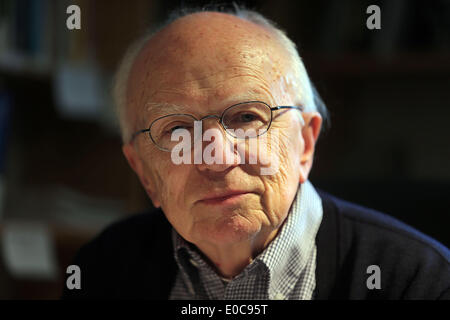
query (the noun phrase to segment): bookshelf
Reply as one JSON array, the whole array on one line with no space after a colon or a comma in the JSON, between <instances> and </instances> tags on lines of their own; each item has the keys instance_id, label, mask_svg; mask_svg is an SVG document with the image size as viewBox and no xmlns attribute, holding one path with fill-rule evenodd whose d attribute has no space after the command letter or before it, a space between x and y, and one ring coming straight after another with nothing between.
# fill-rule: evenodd
<instances>
[{"instance_id":1,"label":"bookshelf","mask_svg":"<svg viewBox=\"0 0 450 320\"><path fill-rule=\"evenodd\" d=\"M148 209L151 205L134 174L129 167L121 153L121 141L117 133L108 92L112 74L127 44L152 23L153 17L157 14L158 2L137 0L129 3L125 12L122 1L6 0L0 2L0 96L9 96L7 108L11 111L6 121L9 130L2 137L8 137L4 152L0 151L5 170L0 170L4 193L1 204L0 227L0 244L4 242L4 232L10 222L25 224L36 222L46 225L56 260L57 273L54 279L48 280L33 276L17 277L8 269L4 255L0 255L0 299L56 299L60 296L65 274L65 266L69 265L77 250L109 223L124 217L128 214ZM65 28L66 7L74 2L82 8L83 29L79 31L70 31ZM78 93L67 96L82 80L95 85L78 87ZM91 90L92 99L85 99L86 90Z\"/></svg>"}]
</instances>

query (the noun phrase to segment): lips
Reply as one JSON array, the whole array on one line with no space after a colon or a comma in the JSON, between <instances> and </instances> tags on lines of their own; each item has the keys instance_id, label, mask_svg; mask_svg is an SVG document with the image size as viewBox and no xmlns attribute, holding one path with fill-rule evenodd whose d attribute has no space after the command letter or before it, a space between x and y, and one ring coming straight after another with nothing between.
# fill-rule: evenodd
<instances>
[{"instance_id":1,"label":"lips","mask_svg":"<svg viewBox=\"0 0 450 320\"><path fill-rule=\"evenodd\" d=\"M235 201L235 200L239 200L242 196L251 193L247 191L242 191L234 190L232 191L223 192L215 193L211 193L206 196L202 199L198 201L205 204L217 204Z\"/></svg>"}]
</instances>

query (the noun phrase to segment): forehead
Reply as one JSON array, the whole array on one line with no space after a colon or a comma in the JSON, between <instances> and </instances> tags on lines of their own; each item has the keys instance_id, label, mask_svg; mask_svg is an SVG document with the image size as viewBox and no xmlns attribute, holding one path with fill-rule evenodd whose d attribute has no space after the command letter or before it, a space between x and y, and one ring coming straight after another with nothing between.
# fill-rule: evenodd
<instances>
[{"instance_id":1,"label":"forehead","mask_svg":"<svg viewBox=\"0 0 450 320\"><path fill-rule=\"evenodd\" d=\"M286 67L287 55L284 49L271 31L252 23L230 15L215 13L203 13L189 16L179 19L154 36L143 48L135 61L131 71L127 97L129 106L137 111L147 111L149 106L162 103L175 104L173 100L192 100L189 105L202 99L211 99L212 96L223 99L230 95L245 95L250 92L267 91L267 85L281 78Z\"/></svg>"},{"instance_id":2,"label":"forehead","mask_svg":"<svg viewBox=\"0 0 450 320\"><path fill-rule=\"evenodd\" d=\"M149 118L151 114L154 118L168 114L183 113L193 113L199 117L204 115L198 110L202 111L202 108L195 108L196 102L188 103L177 103L167 102L164 100L154 100L146 103L143 109L144 114ZM219 99L221 103L214 106L210 106L206 112L215 112L220 113L226 107L246 101L259 101L268 102L262 91L255 89L251 89L249 90L242 90L238 93L228 95L224 93L223 98ZM181 100L185 101L190 99L189 98Z\"/></svg>"}]
</instances>

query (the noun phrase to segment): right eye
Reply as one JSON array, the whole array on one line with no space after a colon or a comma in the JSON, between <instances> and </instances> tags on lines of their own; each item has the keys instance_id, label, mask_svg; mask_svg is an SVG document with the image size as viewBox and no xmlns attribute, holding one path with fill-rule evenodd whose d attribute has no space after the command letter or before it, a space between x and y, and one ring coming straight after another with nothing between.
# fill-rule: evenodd
<instances>
[{"instance_id":1,"label":"right eye","mask_svg":"<svg viewBox=\"0 0 450 320\"><path fill-rule=\"evenodd\" d=\"M260 117L257 115L251 112L242 112L233 116L232 120L231 118L230 121L231 123L246 124L256 121L260 120Z\"/></svg>"},{"instance_id":2,"label":"right eye","mask_svg":"<svg viewBox=\"0 0 450 320\"><path fill-rule=\"evenodd\" d=\"M165 131L168 133L172 133L176 130L181 129L186 129L186 127L181 125L178 125L174 126L170 128L169 128Z\"/></svg>"},{"instance_id":3,"label":"right eye","mask_svg":"<svg viewBox=\"0 0 450 320\"><path fill-rule=\"evenodd\" d=\"M176 123L174 124L170 124L166 126L165 127L162 134L165 135L169 135L173 134L176 130L184 129L186 130L190 130L192 127L192 125L184 123Z\"/></svg>"}]
</instances>

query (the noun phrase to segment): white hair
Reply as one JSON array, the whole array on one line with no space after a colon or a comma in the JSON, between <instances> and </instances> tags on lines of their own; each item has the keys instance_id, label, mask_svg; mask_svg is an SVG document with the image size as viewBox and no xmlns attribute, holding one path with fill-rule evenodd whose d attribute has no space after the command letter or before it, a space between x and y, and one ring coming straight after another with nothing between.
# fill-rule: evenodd
<instances>
[{"instance_id":1,"label":"white hair","mask_svg":"<svg viewBox=\"0 0 450 320\"><path fill-rule=\"evenodd\" d=\"M129 47L120 64L115 75L113 85L113 97L116 111L120 126L123 142L126 143L130 141L133 133L127 111L127 91L130 73L135 60L146 43L152 38L155 33L174 21L187 15L199 12L211 12L217 11L233 15L242 19L264 27L275 35L287 52L288 52L299 87L297 91L298 97L305 107L305 111L318 111L325 122L328 118L328 112L326 107L310 80L304 65L300 57L294 42L287 37L286 33L258 12L240 7L234 4L233 9L224 11L222 7L205 7L201 9L191 8L185 8L179 9L173 12L165 23L155 31L148 32L139 38Z\"/></svg>"}]
</instances>

